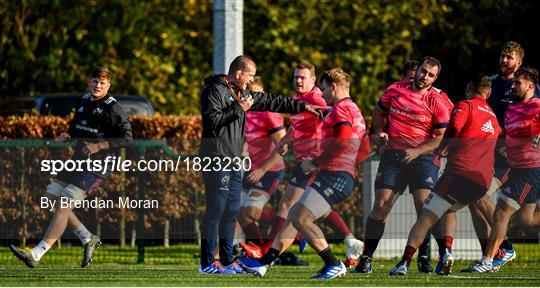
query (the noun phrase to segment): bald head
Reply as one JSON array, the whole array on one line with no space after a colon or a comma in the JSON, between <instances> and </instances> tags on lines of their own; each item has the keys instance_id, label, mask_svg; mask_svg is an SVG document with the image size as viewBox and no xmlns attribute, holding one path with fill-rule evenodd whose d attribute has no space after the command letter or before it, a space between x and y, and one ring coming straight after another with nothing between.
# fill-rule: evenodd
<instances>
[{"instance_id":1,"label":"bald head","mask_svg":"<svg viewBox=\"0 0 540 288\"><path fill-rule=\"evenodd\" d=\"M252 58L248 56L244 55L240 55L235 58L230 65L228 73L228 75L234 75L236 72L241 71L239 72L244 72L251 68L255 70L256 70L256 65Z\"/></svg>"},{"instance_id":2,"label":"bald head","mask_svg":"<svg viewBox=\"0 0 540 288\"><path fill-rule=\"evenodd\" d=\"M240 55L233 60L230 66L227 78L235 84L236 88L242 91L246 89L248 85L252 82L256 73L256 65L254 61L248 56Z\"/></svg>"}]
</instances>

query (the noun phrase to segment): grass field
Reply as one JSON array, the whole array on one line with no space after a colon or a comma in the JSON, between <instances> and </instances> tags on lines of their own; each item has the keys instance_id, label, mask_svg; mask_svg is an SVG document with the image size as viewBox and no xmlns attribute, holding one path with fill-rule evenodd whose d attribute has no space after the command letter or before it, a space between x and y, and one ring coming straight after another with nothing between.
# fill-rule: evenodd
<instances>
[{"instance_id":1,"label":"grass field","mask_svg":"<svg viewBox=\"0 0 540 288\"><path fill-rule=\"evenodd\" d=\"M186 259L178 262L183 264L126 264L100 263L98 256L91 266L83 270L77 266L81 255L67 258L65 254L57 253L64 249L53 250L45 256L48 261L40 264L37 269L29 269L12 259L5 247L0 248L0 286L407 286L540 286L540 258L535 262L524 262L516 261L504 267L500 272L485 274L470 274L455 272L452 276L420 275L414 266L407 276L398 278L388 277L387 273L396 261L380 260L375 262L373 274L367 275L348 274L344 277L327 281L308 279L315 274L322 264L315 253L309 252L300 256L310 262L310 266L304 267L278 266L272 267L264 278L257 278L252 275L231 275L227 276L207 275L199 275L192 252L196 251L196 247L182 247L168 248L169 253L159 253L162 257ZM464 268L470 263L457 261L454 271ZM100 248L97 253L105 254L109 248ZM341 251L342 247L335 247L334 250ZM186 260L194 264L185 264Z\"/></svg>"}]
</instances>

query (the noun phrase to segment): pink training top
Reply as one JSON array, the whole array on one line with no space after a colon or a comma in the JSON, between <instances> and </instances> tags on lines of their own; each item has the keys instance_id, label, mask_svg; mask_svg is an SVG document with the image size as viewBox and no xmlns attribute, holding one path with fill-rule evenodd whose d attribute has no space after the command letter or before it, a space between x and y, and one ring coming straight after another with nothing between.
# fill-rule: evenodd
<instances>
[{"instance_id":1,"label":"pink training top","mask_svg":"<svg viewBox=\"0 0 540 288\"><path fill-rule=\"evenodd\" d=\"M498 137L501 133L501 129L498 124L497 119L494 113L483 97L475 97L468 100L461 101L456 104L452 114L444 136L445 140L450 139L450 145L448 148L448 160L445 171L462 176L486 188L490 187L491 181L493 176L494 152Z\"/></svg>"},{"instance_id":2,"label":"pink training top","mask_svg":"<svg viewBox=\"0 0 540 288\"><path fill-rule=\"evenodd\" d=\"M269 112L247 112L246 119L246 131L245 138L248 145L248 151L252 165L252 170L260 167L268 158L272 153L275 147L275 145L271 137L272 134L282 129L285 129L283 118L279 113ZM269 171L277 171L285 168L283 160L281 161L269 169Z\"/></svg>"},{"instance_id":3,"label":"pink training top","mask_svg":"<svg viewBox=\"0 0 540 288\"><path fill-rule=\"evenodd\" d=\"M320 170L333 171L342 171L350 173L354 177L356 171L357 155L361 144L361 140L364 136L366 132L366 127L364 119L357 105L349 98L345 98L335 104L328 115L324 118L323 125L323 137L321 145L322 150L331 149L336 149L331 146L334 141L334 130L343 125L348 125L352 127L351 139L340 139L340 141L347 141L345 148L329 161L325 163L319 163Z\"/></svg>"},{"instance_id":4,"label":"pink training top","mask_svg":"<svg viewBox=\"0 0 540 288\"><path fill-rule=\"evenodd\" d=\"M533 149L532 144L532 138L540 134L540 98L531 98L530 100L509 105L505 113L506 151L511 168L540 168L540 148Z\"/></svg>"},{"instance_id":5,"label":"pink training top","mask_svg":"<svg viewBox=\"0 0 540 288\"><path fill-rule=\"evenodd\" d=\"M449 110L439 92L434 89L430 89L422 95L411 89L412 83L406 81L394 83L388 87L378 103L379 108L383 111L389 113L388 117L389 123L388 129L389 141L388 148L393 149L403 150L420 146L432 137L434 129L444 128L448 125L449 117Z\"/></svg>"},{"instance_id":6,"label":"pink training top","mask_svg":"<svg viewBox=\"0 0 540 288\"><path fill-rule=\"evenodd\" d=\"M313 113L307 112L301 112L290 116L293 136L293 148L295 157L298 162L305 158L316 158L321 152L320 147L322 120L317 118ZM308 103L308 104L320 106L328 109L328 107L322 95L322 91L318 87L314 87L311 91L304 94L296 93L293 98L294 99Z\"/></svg>"}]
</instances>

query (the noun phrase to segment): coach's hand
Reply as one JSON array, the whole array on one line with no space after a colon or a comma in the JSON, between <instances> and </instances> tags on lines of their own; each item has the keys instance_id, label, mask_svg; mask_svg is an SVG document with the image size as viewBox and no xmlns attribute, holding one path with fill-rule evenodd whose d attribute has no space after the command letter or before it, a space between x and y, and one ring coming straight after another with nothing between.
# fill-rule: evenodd
<instances>
[{"instance_id":1,"label":"coach's hand","mask_svg":"<svg viewBox=\"0 0 540 288\"><path fill-rule=\"evenodd\" d=\"M253 98L250 94L249 96L241 99L239 103L243 110L244 111L248 111L250 109L254 102Z\"/></svg>"},{"instance_id":2,"label":"coach's hand","mask_svg":"<svg viewBox=\"0 0 540 288\"><path fill-rule=\"evenodd\" d=\"M324 115L324 113L323 113L325 109L324 107L315 105L307 104L306 105L304 110L314 114L317 118L322 119Z\"/></svg>"},{"instance_id":3,"label":"coach's hand","mask_svg":"<svg viewBox=\"0 0 540 288\"><path fill-rule=\"evenodd\" d=\"M246 180L251 183L258 183L262 178L266 172L262 169L260 168L258 168L253 170L246 176Z\"/></svg>"},{"instance_id":4,"label":"coach's hand","mask_svg":"<svg viewBox=\"0 0 540 288\"><path fill-rule=\"evenodd\" d=\"M416 149L412 148L413 149L406 149L404 152L404 156L402 160L400 160L404 163L409 163L416 158L421 155L420 151Z\"/></svg>"},{"instance_id":5,"label":"coach's hand","mask_svg":"<svg viewBox=\"0 0 540 288\"><path fill-rule=\"evenodd\" d=\"M317 166L313 163L312 159L304 159L301 164L301 167L303 171L306 175L311 173L317 169Z\"/></svg>"},{"instance_id":6,"label":"coach's hand","mask_svg":"<svg viewBox=\"0 0 540 288\"><path fill-rule=\"evenodd\" d=\"M63 132L58 136L57 141L60 142L68 141L72 138L71 137L68 133L64 132Z\"/></svg>"}]
</instances>

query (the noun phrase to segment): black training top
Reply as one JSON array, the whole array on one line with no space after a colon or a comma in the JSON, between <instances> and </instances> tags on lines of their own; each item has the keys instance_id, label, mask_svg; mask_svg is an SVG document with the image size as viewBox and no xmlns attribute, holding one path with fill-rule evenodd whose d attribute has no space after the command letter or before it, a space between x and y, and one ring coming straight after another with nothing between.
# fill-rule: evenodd
<instances>
[{"instance_id":1,"label":"black training top","mask_svg":"<svg viewBox=\"0 0 540 288\"><path fill-rule=\"evenodd\" d=\"M71 137L77 140L74 154L71 158L75 160L88 158L82 153L82 149L85 145L85 142L97 143L105 140L109 142L109 150L102 150L95 154L91 155L90 159L98 159L102 160L108 155L114 155L118 153L118 148L125 147L132 143L132 129L126 113L124 111L115 98L108 94L100 99L92 101L90 93L86 93L78 99L75 105L75 114L68 131Z\"/></svg>"}]
</instances>

